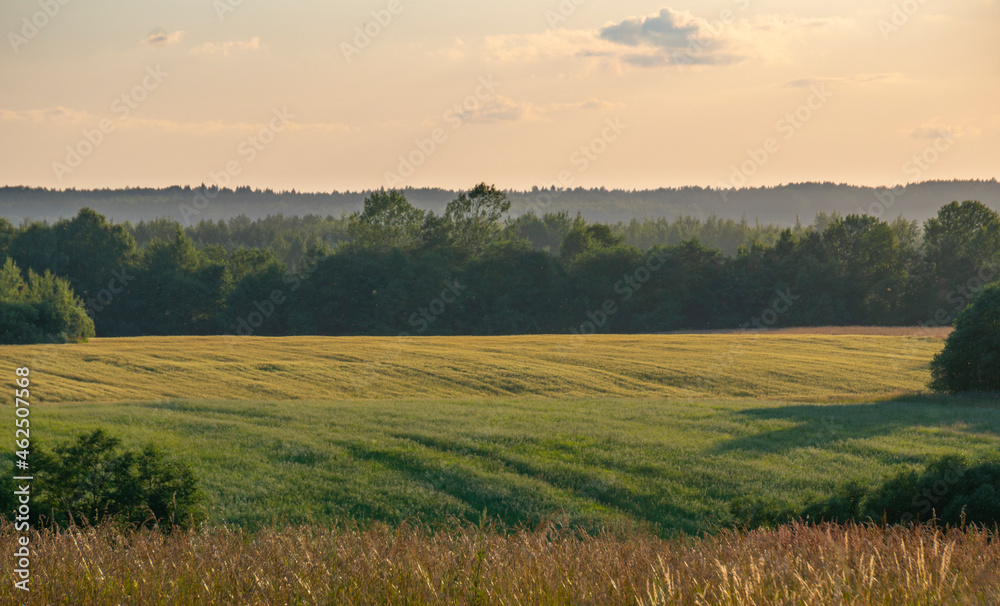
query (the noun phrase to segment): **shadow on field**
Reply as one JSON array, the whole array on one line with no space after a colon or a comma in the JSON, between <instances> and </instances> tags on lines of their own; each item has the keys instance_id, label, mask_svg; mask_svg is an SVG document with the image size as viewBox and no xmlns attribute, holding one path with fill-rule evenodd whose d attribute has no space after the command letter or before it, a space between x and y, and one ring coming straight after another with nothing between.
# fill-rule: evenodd
<instances>
[{"instance_id":1,"label":"shadow on field","mask_svg":"<svg viewBox=\"0 0 1000 606\"><path fill-rule=\"evenodd\" d=\"M698 531L696 513L665 499L601 477L607 470L592 466L584 469L569 465L549 464L533 464L530 456L523 459L491 448L487 445L466 442L458 444L428 436L408 433L394 436L399 441L392 443L353 443L343 445L356 459L371 461L401 474L409 480L464 504L464 518L473 523L485 512L508 528L533 527L555 516L567 515L571 523L590 532L600 532L602 528L640 525L693 533Z\"/></svg>"},{"instance_id":2,"label":"shadow on field","mask_svg":"<svg viewBox=\"0 0 1000 606\"><path fill-rule=\"evenodd\" d=\"M984 405L981 400L967 400L944 396L906 396L880 402L856 404L804 404L743 410L734 414L735 419L743 418L754 424L778 424L779 428L734 438L714 447L711 452L751 451L761 453L775 453L804 448L824 448L840 442L880 437L910 428L949 426L963 433L997 433L1000 429L1000 412L996 405Z\"/></svg>"}]
</instances>

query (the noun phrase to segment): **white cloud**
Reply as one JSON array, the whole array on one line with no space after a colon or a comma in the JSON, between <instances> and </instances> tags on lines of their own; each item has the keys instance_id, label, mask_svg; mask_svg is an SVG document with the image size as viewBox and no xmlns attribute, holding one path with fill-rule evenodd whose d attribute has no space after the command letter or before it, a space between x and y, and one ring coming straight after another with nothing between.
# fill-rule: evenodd
<instances>
[{"instance_id":1,"label":"white cloud","mask_svg":"<svg viewBox=\"0 0 1000 606\"><path fill-rule=\"evenodd\" d=\"M476 124L487 124L537 118L537 106L528 102L519 102L505 96L495 96L478 105L474 109L463 112L460 116L464 122Z\"/></svg>"},{"instance_id":2,"label":"white cloud","mask_svg":"<svg viewBox=\"0 0 1000 606\"><path fill-rule=\"evenodd\" d=\"M486 38L487 58L499 63L532 62L569 58L577 58L608 62L618 66L646 68L673 65L726 65L748 60L768 62L789 62L795 50L821 31L851 26L851 21L838 18L807 18L779 15L711 22L687 12L666 8L653 15L629 18L616 23L611 23L597 30L549 30L540 34L500 35Z\"/></svg>"},{"instance_id":3,"label":"white cloud","mask_svg":"<svg viewBox=\"0 0 1000 606\"><path fill-rule=\"evenodd\" d=\"M434 51L428 53L432 56L443 57L452 60L462 60L465 56L465 42L460 38L456 38L452 46Z\"/></svg>"},{"instance_id":4,"label":"white cloud","mask_svg":"<svg viewBox=\"0 0 1000 606\"><path fill-rule=\"evenodd\" d=\"M148 35L144 42L153 46L163 46L176 43L180 41L184 34L184 32L180 30L168 33L163 30L155 30Z\"/></svg>"},{"instance_id":5,"label":"white cloud","mask_svg":"<svg viewBox=\"0 0 1000 606\"><path fill-rule=\"evenodd\" d=\"M228 57L231 52L244 51L255 51L267 48L260 44L260 38L255 36L248 40L242 41L239 40L216 43L209 42L193 48L190 50L191 54L221 54Z\"/></svg>"},{"instance_id":6,"label":"white cloud","mask_svg":"<svg viewBox=\"0 0 1000 606\"><path fill-rule=\"evenodd\" d=\"M51 108L20 110L0 109L0 121L7 121L60 124L96 123L102 119L112 118L117 128L157 130L171 132L187 132L199 134L214 132L247 132L262 129L270 125L266 123L226 122L219 120L196 122L187 122L163 119L131 117L124 119L114 116L98 116L85 111L58 106ZM307 132L320 133L349 132L359 130L344 123L304 123L291 121L285 127L292 132Z\"/></svg>"},{"instance_id":7,"label":"white cloud","mask_svg":"<svg viewBox=\"0 0 1000 606\"><path fill-rule=\"evenodd\" d=\"M39 123L73 123L82 122L95 119L93 115L86 112L60 106L49 108L21 110L9 110L0 108L0 120Z\"/></svg>"},{"instance_id":8,"label":"white cloud","mask_svg":"<svg viewBox=\"0 0 1000 606\"><path fill-rule=\"evenodd\" d=\"M560 102L541 105L526 101L519 101L503 96L496 96L470 111L465 112L459 115L466 122L476 124L490 124L500 122L508 122L538 120L549 120L554 113L572 111L610 110L620 105L605 100L596 98L577 102Z\"/></svg>"},{"instance_id":9,"label":"white cloud","mask_svg":"<svg viewBox=\"0 0 1000 606\"><path fill-rule=\"evenodd\" d=\"M854 84L888 80L897 81L902 78L901 74L895 73L882 73L878 74L860 74L848 77L808 77L792 80L784 83L783 86L801 88L806 88L816 84Z\"/></svg>"},{"instance_id":10,"label":"white cloud","mask_svg":"<svg viewBox=\"0 0 1000 606\"><path fill-rule=\"evenodd\" d=\"M924 123L916 127L905 130L904 134L913 139L927 139L934 140L942 137L957 138L963 138L980 135L982 131L978 128L949 123L940 119L935 119Z\"/></svg>"}]
</instances>

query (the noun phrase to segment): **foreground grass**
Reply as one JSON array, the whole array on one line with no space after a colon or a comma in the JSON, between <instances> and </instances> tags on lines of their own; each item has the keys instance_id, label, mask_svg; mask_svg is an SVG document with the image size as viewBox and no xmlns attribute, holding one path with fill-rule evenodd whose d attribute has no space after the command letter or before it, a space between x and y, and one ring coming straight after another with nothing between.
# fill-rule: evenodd
<instances>
[{"instance_id":1,"label":"foreground grass","mask_svg":"<svg viewBox=\"0 0 1000 606\"><path fill-rule=\"evenodd\" d=\"M98 606L123 604L169 606L191 605L376 604L662 605L675 604L781 605L1000 604L1000 543L993 534L973 528L944 531L927 528L892 528L789 525L773 531L731 532L694 540L662 540L647 536L618 537L607 534L589 537L559 531L550 525L535 531L506 535L468 527L433 533L411 527L327 530L312 526L250 533L225 527L163 535L149 531L128 535L110 528L34 535L32 603ZM14 552L16 535L9 524L0 527L0 553ZM0 603L11 603L22 597L9 582L0 584Z\"/></svg>"},{"instance_id":2,"label":"foreground grass","mask_svg":"<svg viewBox=\"0 0 1000 606\"><path fill-rule=\"evenodd\" d=\"M922 391L929 380L928 362L944 345L939 338L892 336L746 333L694 335L597 335L585 338L569 335L500 337L324 338L151 337L124 339L96 339L84 344L0 347L0 368L31 367L36 398L46 402L115 402L160 399L283 400L437 399L497 397L746 397L804 400L861 400Z\"/></svg>"},{"instance_id":3,"label":"foreground grass","mask_svg":"<svg viewBox=\"0 0 1000 606\"><path fill-rule=\"evenodd\" d=\"M211 501L211 521L261 527L276 523L339 520L434 523L451 517L477 521L483 512L507 525L532 524L563 512L575 526L595 531L608 525L642 527L662 535L708 531L730 522L729 504L734 498L749 496L796 504L811 493L826 494L846 480L877 481L899 466L921 467L930 458L953 453L977 459L995 456L1000 447L1000 410L970 401L925 402L918 399L872 403L799 403L750 400L570 399L505 399L457 401L277 402L168 401L108 404L34 404L32 438L42 445L101 426L133 445L154 442L172 456L192 463Z\"/></svg>"}]
</instances>

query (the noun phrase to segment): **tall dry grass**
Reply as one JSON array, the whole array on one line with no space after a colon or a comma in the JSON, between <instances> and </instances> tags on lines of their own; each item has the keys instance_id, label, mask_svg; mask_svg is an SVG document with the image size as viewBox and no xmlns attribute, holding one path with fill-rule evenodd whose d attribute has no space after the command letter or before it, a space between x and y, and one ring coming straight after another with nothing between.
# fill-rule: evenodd
<instances>
[{"instance_id":1,"label":"tall dry grass","mask_svg":"<svg viewBox=\"0 0 1000 606\"><path fill-rule=\"evenodd\" d=\"M794 524L777 530L725 533L707 538L666 540L645 536L617 537L611 534L589 537L558 531L552 526L508 535L472 528L433 532L412 527L329 530L311 526L251 533L231 528L210 528L164 535L147 531L125 533L110 527L72 531L43 531L34 537L32 604L112 605L447 604L589 604L656 605L667 604L788 605L1000 604L1000 546L994 533L978 529L884 528L869 526L810 526ZM16 536L10 524L0 527L0 554L12 553ZM0 586L0 603L13 604L19 598L9 581ZM9 556L0 559L8 569Z\"/></svg>"}]
</instances>

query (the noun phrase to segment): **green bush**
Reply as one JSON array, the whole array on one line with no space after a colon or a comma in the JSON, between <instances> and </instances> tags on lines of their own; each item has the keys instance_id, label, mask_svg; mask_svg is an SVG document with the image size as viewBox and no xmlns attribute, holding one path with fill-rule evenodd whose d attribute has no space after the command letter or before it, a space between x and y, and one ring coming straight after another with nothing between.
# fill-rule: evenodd
<instances>
[{"instance_id":1,"label":"green bush","mask_svg":"<svg viewBox=\"0 0 1000 606\"><path fill-rule=\"evenodd\" d=\"M932 389L951 393L977 391L982 392L1000 392L1000 283L994 283L985 287L970 305L959 314L955 324L955 329L948 339L944 348L932 361Z\"/></svg>"},{"instance_id":2,"label":"green bush","mask_svg":"<svg viewBox=\"0 0 1000 606\"><path fill-rule=\"evenodd\" d=\"M151 527L195 524L205 517L202 509L203 499L193 472L185 465L164 460L162 454L151 445L137 451L122 449L120 440L99 429L78 438L72 442L59 445L50 453L36 447L32 455L36 472L34 486L36 496L33 510L46 517L43 521L53 522L63 526L76 522L98 523L106 519Z\"/></svg>"},{"instance_id":3,"label":"green bush","mask_svg":"<svg viewBox=\"0 0 1000 606\"><path fill-rule=\"evenodd\" d=\"M808 500L804 506L798 508L772 501L752 500L739 500L730 505L730 509L735 522L746 527L773 526L798 519L834 522L884 522L890 524L905 524L935 520L940 524L954 526L970 523L992 526L1000 523L1000 462L992 461L971 465L961 457L946 457L930 462L923 472L908 470L892 476L879 484L868 486L853 482L841 486L829 498Z\"/></svg>"},{"instance_id":4,"label":"green bush","mask_svg":"<svg viewBox=\"0 0 1000 606\"><path fill-rule=\"evenodd\" d=\"M18 266L8 258L0 270L0 344L23 344L49 342L73 342L84 341L95 335L94 323L87 314L82 300L75 296L67 280L56 276L47 271L40 276L29 269L27 282L24 280Z\"/></svg>"}]
</instances>

